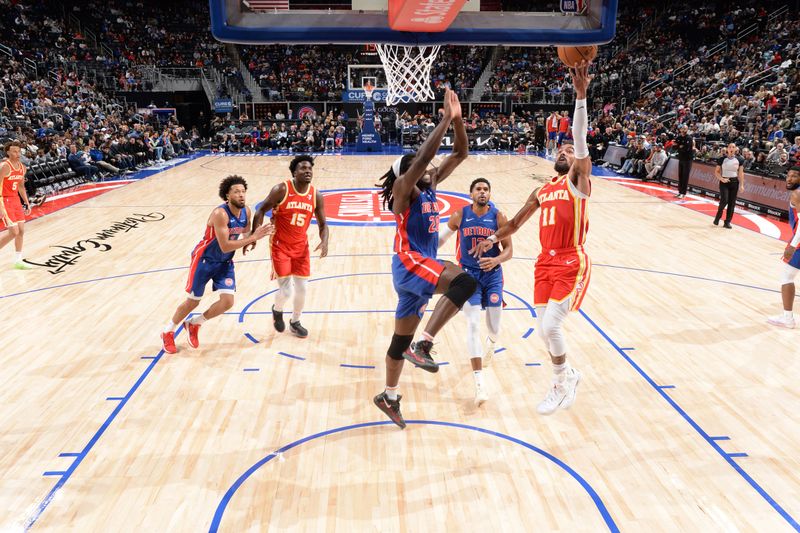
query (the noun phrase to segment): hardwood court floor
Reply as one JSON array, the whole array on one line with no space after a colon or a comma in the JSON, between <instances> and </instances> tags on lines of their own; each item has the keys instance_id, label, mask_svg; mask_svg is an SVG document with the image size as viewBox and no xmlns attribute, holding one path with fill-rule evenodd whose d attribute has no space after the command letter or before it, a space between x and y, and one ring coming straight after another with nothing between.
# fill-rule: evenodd
<instances>
[{"instance_id":1,"label":"hardwood court floor","mask_svg":"<svg viewBox=\"0 0 800 533\"><path fill-rule=\"evenodd\" d=\"M780 242L739 228L729 231L712 226L709 217L600 179L594 179L588 249L595 266L582 313L573 314L566 324L570 361L584 373L574 408L545 418L534 412L551 379L548 360L532 328L533 259L538 252L535 219L514 237L515 258L505 266L506 299L500 352L487 372L491 401L474 409L463 316L455 318L437 339L438 360L450 363L435 375L407 367L401 382L406 431L390 426L371 401L383 386L383 359L391 334L395 298L389 274L393 228L386 226L332 226L328 259L314 259L304 322L312 334L306 341L273 333L269 313L273 291L264 243L246 257L237 256L235 311L202 326L200 350L187 348L184 332L178 336L179 354L163 356L158 333L181 299L191 249L199 239L222 176L236 172L249 180L248 203L252 206L288 173L288 157L206 157L193 161L27 224L26 257L51 266L27 272L0 270L0 305L3 311L0 402L0 530L16 531L35 518L32 530L51 531L522 531L792 531L800 515L798 332L773 329L763 320L779 308L778 280ZM512 216L551 164L533 156L472 156L440 190L464 193L477 175L491 179L496 204ZM317 160L314 183L325 190L371 187L395 156L322 156ZM312 248L319 241L312 225Z\"/></svg>"}]
</instances>

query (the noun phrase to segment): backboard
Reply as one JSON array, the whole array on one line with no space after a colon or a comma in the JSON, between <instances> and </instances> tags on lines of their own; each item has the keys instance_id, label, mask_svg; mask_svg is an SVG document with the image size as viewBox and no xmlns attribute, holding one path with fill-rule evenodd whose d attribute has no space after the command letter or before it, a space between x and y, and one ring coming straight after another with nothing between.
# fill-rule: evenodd
<instances>
[{"instance_id":1,"label":"backboard","mask_svg":"<svg viewBox=\"0 0 800 533\"><path fill-rule=\"evenodd\" d=\"M481 11L481 0L467 0L447 29L440 32L421 32L395 31L389 27L388 0L209 0L212 32L217 39L226 42L253 44L285 43L290 44L349 44L386 43L404 45L434 45L438 44L532 46L601 44L609 42L614 36L618 0L497 0L485 3ZM487 3L496 9L487 10Z\"/></svg>"}]
</instances>

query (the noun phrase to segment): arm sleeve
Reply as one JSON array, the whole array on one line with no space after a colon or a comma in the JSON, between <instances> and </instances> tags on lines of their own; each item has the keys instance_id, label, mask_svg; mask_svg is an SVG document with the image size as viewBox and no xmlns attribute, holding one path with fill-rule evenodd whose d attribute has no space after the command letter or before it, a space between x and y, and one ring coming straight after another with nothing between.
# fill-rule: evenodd
<instances>
[{"instance_id":1,"label":"arm sleeve","mask_svg":"<svg viewBox=\"0 0 800 533\"><path fill-rule=\"evenodd\" d=\"M448 224L440 224L439 237L439 247L443 246L446 242L455 232L455 231L449 228Z\"/></svg>"},{"instance_id":2,"label":"arm sleeve","mask_svg":"<svg viewBox=\"0 0 800 533\"><path fill-rule=\"evenodd\" d=\"M577 99L575 102L575 108L574 112L572 130L575 154L576 159L583 159L589 157L589 153L586 139L587 135L587 129L588 125L586 105L586 99Z\"/></svg>"}]
</instances>

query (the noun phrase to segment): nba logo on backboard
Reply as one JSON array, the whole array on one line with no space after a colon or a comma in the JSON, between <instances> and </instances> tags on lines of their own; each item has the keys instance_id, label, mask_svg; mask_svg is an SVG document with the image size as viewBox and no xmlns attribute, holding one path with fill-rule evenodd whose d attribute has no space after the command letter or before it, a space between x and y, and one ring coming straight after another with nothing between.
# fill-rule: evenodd
<instances>
[{"instance_id":1,"label":"nba logo on backboard","mask_svg":"<svg viewBox=\"0 0 800 533\"><path fill-rule=\"evenodd\" d=\"M587 0L561 0L560 6L562 13L571 14L582 15L586 11L587 5Z\"/></svg>"}]
</instances>

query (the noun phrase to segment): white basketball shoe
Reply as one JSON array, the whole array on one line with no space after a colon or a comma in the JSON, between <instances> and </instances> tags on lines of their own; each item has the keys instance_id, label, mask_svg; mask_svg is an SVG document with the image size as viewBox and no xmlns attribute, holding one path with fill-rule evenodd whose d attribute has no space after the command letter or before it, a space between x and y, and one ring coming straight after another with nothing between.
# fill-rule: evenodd
<instances>
[{"instance_id":1,"label":"white basketball shoe","mask_svg":"<svg viewBox=\"0 0 800 533\"><path fill-rule=\"evenodd\" d=\"M482 366L487 367L491 365L493 358L495 353L496 345L491 339L487 337L487 345L486 350L482 358Z\"/></svg>"},{"instance_id":2,"label":"white basketball shoe","mask_svg":"<svg viewBox=\"0 0 800 533\"><path fill-rule=\"evenodd\" d=\"M570 368L559 375L554 376L552 385L544 399L537 407L537 412L542 415L550 415L560 408L567 409L573 404L575 399L577 386L581 378L581 373L574 368Z\"/></svg>"},{"instance_id":3,"label":"white basketball shoe","mask_svg":"<svg viewBox=\"0 0 800 533\"><path fill-rule=\"evenodd\" d=\"M766 320L769 324L790 329L796 328L796 323L794 317L794 315L788 316L782 314L770 317Z\"/></svg>"},{"instance_id":4,"label":"white basketball shoe","mask_svg":"<svg viewBox=\"0 0 800 533\"><path fill-rule=\"evenodd\" d=\"M476 392L474 402L477 408L481 406L489 399L488 393L485 387L481 386L476 386Z\"/></svg>"}]
</instances>

